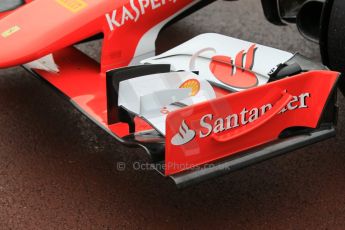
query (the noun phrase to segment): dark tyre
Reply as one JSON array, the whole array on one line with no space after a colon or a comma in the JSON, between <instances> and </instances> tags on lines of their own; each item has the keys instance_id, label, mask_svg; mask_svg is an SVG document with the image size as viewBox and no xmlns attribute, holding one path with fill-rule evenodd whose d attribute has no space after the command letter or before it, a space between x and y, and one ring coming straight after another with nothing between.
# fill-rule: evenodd
<instances>
[{"instance_id":1,"label":"dark tyre","mask_svg":"<svg viewBox=\"0 0 345 230\"><path fill-rule=\"evenodd\" d=\"M345 73L345 0L327 0L325 6L322 19L321 36L320 42L322 58L325 65L331 68L330 69ZM345 79L341 78L339 85L341 91L345 94Z\"/></svg>"}]
</instances>

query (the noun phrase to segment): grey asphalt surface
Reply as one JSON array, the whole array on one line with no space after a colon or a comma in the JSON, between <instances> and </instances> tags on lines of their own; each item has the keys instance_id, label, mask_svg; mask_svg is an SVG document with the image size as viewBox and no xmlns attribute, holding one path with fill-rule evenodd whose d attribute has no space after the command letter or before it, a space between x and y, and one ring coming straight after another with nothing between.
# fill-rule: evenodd
<instances>
[{"instance_id":1,"label":"grey asphalt surface","mask_svg":"<svg viewBox=\"0 0 345 230\"><path fill-rule=\"evenodd\" d=\"M136 161L145 162L145 153L140 150L126 148L118 144L108 135L74 109L70 104L40 82L32 78L20 68L0 70L0 229L181 229L206 229L210 228L245 229L345 229L345 147L344 114L345 103L343 95L339 95L340 117L337 133L338 137L204 183L184 190L177 190L169 181L152 171L135 171L131 165ZM217 32L290 51L297 51L316 60L320 59L317 45L304 40L298 33L294 26L276 27L268 23L264 18L259 1L243 0L237 2L217 2L179 22L163 32L157 42L159 52L172 47L200 33L209 32ZM99 42L85 44L80 47L96 58L99 53ZM124 162L127 167L124 171L118 171L117 166L119 162Z\"/></svg>"}]
</instances>

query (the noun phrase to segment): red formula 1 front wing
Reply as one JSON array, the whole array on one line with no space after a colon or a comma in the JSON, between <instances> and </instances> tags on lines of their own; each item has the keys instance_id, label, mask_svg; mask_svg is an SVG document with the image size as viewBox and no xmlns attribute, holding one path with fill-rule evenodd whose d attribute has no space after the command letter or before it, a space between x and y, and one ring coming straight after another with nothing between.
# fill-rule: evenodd
<instances>
[{"instance_id":1,"label":"red formula 1 front wing","mask_svg":"<svg viewBox=\"0 0 345 230\"><path fill-rule=\"evenodd\" d=\"M211 101L184 108L169 114L166 123L167 130L165 137L161 135L142 119L130 116L121 108L117 106L118 94L118 85L121 81L150 74L170 72L170 65L146 65L130 67L109 71L106 76L99 73L99 65L94 61L74 48L68 48L53 54L61 70L59 74L39 70L29 71L33 74L58 90L65 96L84 114L119 141L125 145L144 148L151 158L154 165L161 174L172 178L180 188L255 163L334 136L337 115L336 98L336 85L339 74L331 71L312 71L287 78L245 91L233 93L215 87L217 98Z\"/></svg>"},{"instance_id":2,"label":"red formula 1 front wing","mask_svg":"<svg viewBox=\"0 0 345 230\"><path fill-rule=\"evenodd\" d=\"M293 150L334 136L337 117L336 94L336 84L340 73L328 71L322 66L313 64L300 56L255 44L213 34L203 35L164 54L144 61L145 65L120 68L145 58L154 51L154 41L159 32L167 23L211 2L213 0L187 1L161 1L161 10L155 10L155 4L137 12L139 0L133 6L133 1L127 0L122 3L113 0L53 1L36 0L14 11L3 11L0 15L1 46L0 59L0 67L7 67L25 63L26 69L61 93L79 110L124 145L144 148L150 157L155 168L164 176L172 178L180 188ZM181 71L186 70L199 73L199 77L213 83L211 87L217 98L188 106L175 111L166 111L165 133L160 132L154 125L141 117L130 113L118 104L119 98L119 86L122 81L150 75ZM103 52L100 64L69 45L74 44L102 32L104 33ZM118 12L127 12L127 8L133 8L137 13L137 17L127 21L126 14L122 13L123 24L119 24ZM224 84L230 86L231 90L223 89ZM79 2L75 10L73 2ZM51 20L45 19L54 14Z\"/></svg>"},{"instance_id":3,"label":"red formula 1 front wing","mask_svg":"<svg viewBox=\"0 0 345 230\"><path fill-rule=\"evenodd\" d=\"M148 65L115 70L108 73L108 104L109 118L113 124L128 123L130 133L122 138L127 143L136 144L145 148L153 160L157 170L163 175L168 176L181 188L210 178L231 172L238 169L294 150L323 140L334 136L337 117L336 94L336 85L340 73L328 71L312 71L287 78L245 91L231 94L215 87L217 98L211 101L184 108L169 114L166 121L166 134L165 138L160 135L149 126L143 125L142 120L128 116L121 108L114 106L114 101L118 100L116 94L119 82L128 79L150 74L168 72L170 67L165 65Z\"/></svg>"}]
</instances>

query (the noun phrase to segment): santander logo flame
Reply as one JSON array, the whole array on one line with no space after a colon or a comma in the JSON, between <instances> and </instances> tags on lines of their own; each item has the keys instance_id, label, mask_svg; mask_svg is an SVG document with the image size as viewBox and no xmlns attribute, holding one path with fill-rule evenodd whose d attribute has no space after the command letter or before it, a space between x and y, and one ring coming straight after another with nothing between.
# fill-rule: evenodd
<instances>
[{"instance_id":1,"label":"santander logo flame","mask_svg":"<svg viewBox=\"0 0 345 230\"><path fill-rule=\"evenodd\" d=\"M255 73L251 72L254 64L255 56L256 48L257 50L255 43L248 49L247 53L243 50L239 52L236 56L234 62L231 57L218 55L213 57L209 67L211 71L218 80L230 86L237 88L245 89L254 87L258 85L258 79ZM243 62L245 58L245 63Z\"/></svg>"},{"instance_id":2,"label":"santander logo flame","mask_svg":"<svg viewBox=\"0 0 345 230\"><path fill-rule=\"evenodd\" d=\"M179 129L179 133L178 133L172 138L171 143L176 146L180 146L186 144L191 141L193 140L196 135L196 132L190 129L189 128L185 121L183 121Z\"/></svg>"}]
</instances>

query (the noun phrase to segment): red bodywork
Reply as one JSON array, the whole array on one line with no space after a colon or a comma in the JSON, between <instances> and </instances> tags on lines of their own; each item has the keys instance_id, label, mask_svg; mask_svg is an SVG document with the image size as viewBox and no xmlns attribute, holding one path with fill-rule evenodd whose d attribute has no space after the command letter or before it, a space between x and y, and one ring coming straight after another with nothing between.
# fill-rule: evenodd
<instances>
[{"instance_id":1,"label":"red bodywork","mask_svg":"<svg viewBox=\"0 0 345 230\"><path fill-rule=\"evenodd\" d=\"M187 0L167 1L115 0L53 0L49 1L45 0L36 0L20 8L8 15L0 21L0 34L14 27L20 28L18 31L5 38L0 35L0 44L1 48L0 59L0 68L4 68L23 64L37 59L90 37L100 33L104 33L104 38L101 65L103 72L110 69L122 66L127 66L135 56L136 52L143 54L146 52L150 52L149 48L154 46L154 40L160 30L154 31L155 26L164 25L175 15L199 1ZM148 44L142 44L142 51L137 49L145 34L151 39ZM147 34L152 29L151 34ZM153 6L151 2L155 2Z\"/></svg>"},{"instance_id":2,"label":"red bodywork","mask_svg":"<svg viewBox=\"0 0 345 230\"><path fill-rule=\"evenodd\" d=\"M24 64L52 53L55 60L60 69L58 74L37 70L37 73L66 95L82 111L105 129L115 130L118 137L128 134L127 124L116 124L109 127L107 119L107 106L105 72L111 69L129 65L135 56L154 51L156 37L162 27L181 13L201 1L197 0L180 0L156 1L152 6L152 1L130 0L101 0L97 1L89 0L37 0L33 1L27 0L28 4L13 11L1 13L0 17L4 17L0 22L0 35L13 27L19 27L18 31L7 37L0 36L0 68L4 68ZM100 64L74 48L69 46L102 32L104 36L102 55ZM137 118L139 130L147 129L149 125ZM110 27L109 19L114 20ZM119 27L116 23L122 23Z\"/></svg>"}]
</instances>

